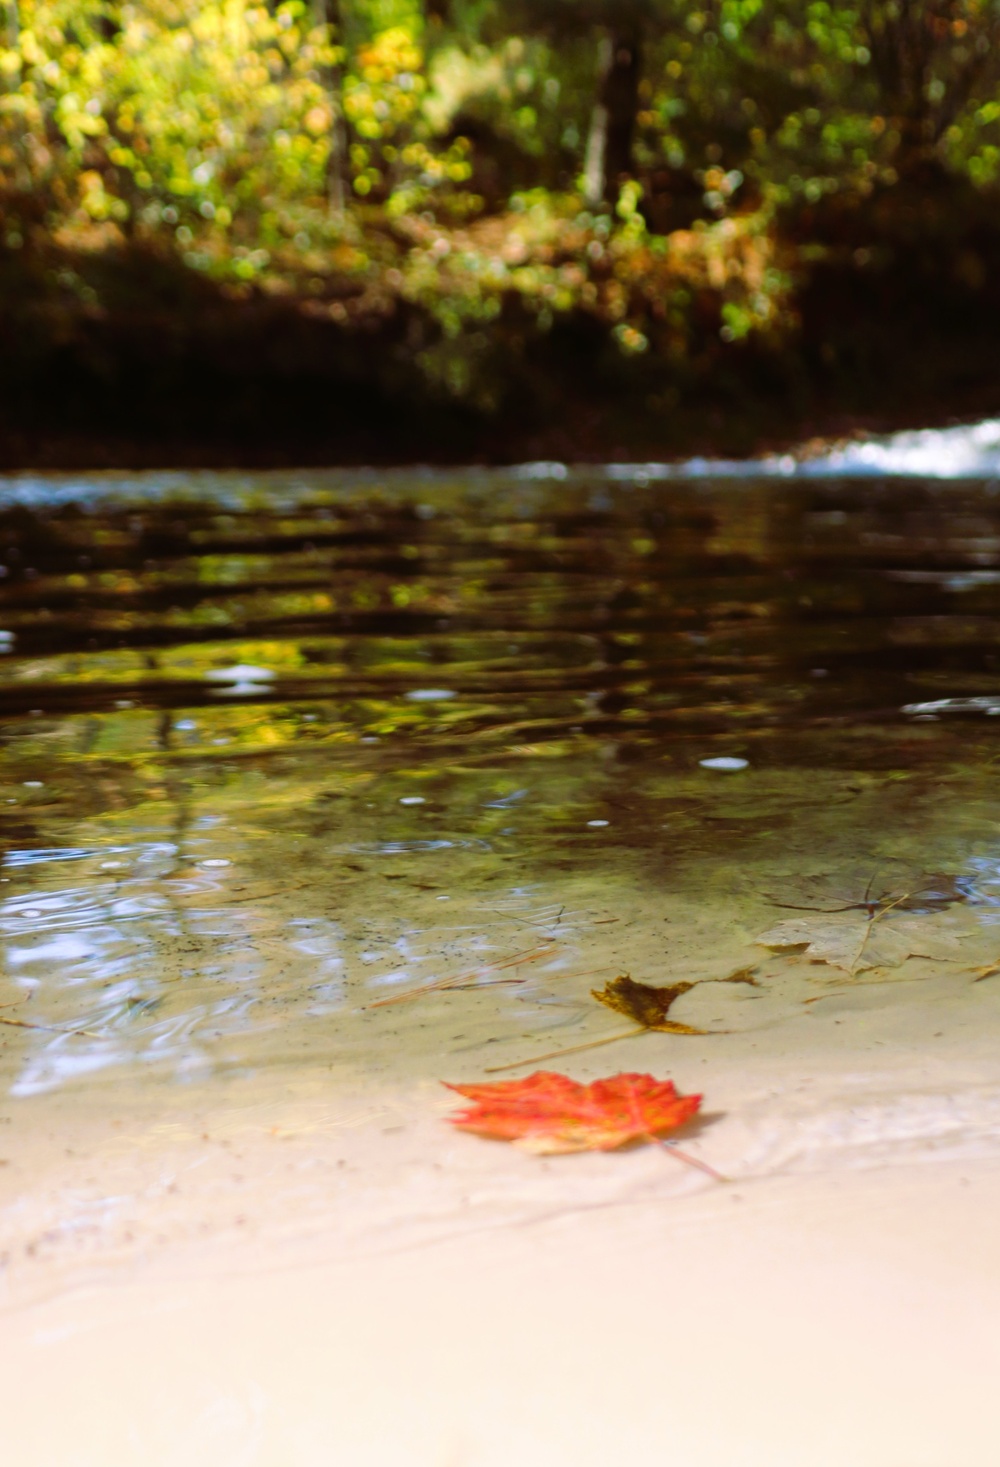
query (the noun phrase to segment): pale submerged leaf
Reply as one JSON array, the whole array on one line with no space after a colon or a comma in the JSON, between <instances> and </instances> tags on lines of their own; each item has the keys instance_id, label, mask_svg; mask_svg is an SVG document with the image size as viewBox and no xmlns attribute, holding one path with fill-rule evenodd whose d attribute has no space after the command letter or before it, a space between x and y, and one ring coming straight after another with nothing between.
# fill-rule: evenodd
<instances>
[{"instance_id":1,"label":"pale submerged leaf","mask_svg":"<svg viewBox=\"0 0 1000 1467\"><path fill-rule=\"evenodd\" d=\"M776 950L803 949L803 955L813 961L826 963L852 974L878 968L896 968L912 956L953 961L961 958L960 934L933 916L876 915L873 919L859 912L835 916L798 917L781 921L757 938L757 944Z\"/></svg>"}]
</instances>

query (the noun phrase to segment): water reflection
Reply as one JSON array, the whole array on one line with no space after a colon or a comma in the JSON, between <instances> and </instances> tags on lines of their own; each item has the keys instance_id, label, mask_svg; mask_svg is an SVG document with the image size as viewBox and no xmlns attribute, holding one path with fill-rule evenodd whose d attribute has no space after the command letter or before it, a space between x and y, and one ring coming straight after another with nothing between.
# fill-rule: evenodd
<instances>
[{"instance_id":1,"label":"water reflection","mask_svg":"<svg viewBox=\"0 0 1000 1467\"><path fill-rule=\"evenodd\" d=\"M678 486L648 475L610 486L606 475L183 477L121 483L90 502L86 479L39 512L15 503L0 515L3 737L0 896L6 1082L21 1095L129 1064L181 1079L263 1065L440 1069L445 1056L534 1043L588 1021L592 974L626 971L655 982L665 970L706 976L743 963L780 903L861 888L902 862L949 908L961 906L987 962L1000 886L995 780L1000 578L1000 504L987 485L759 481Z\"/></svg>"}]
</instances>

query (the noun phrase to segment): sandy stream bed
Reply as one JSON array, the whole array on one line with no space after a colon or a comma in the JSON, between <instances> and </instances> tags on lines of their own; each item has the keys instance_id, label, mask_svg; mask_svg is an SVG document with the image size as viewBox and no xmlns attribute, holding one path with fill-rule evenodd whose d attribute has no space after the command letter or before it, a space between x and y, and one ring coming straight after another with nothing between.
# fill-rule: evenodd
<instances>
[{"instance_id":1,"label":"sandy stream bed","mask_svg":"<svg viewBox=\"0 0 1000 1467\"><path fill-rule=\"evenodd\" d=\"M202 1467L510 1467L513 1463L576 1467L621 1460L718 1467L984 1467L997 1459L994 1389L1000 1360L1000 1145L1000 1076L989 1034L1000 987L928 972L901 1008L895 985L865 984L766 1029L689 1041L653 1034L563 1064L581 1078L630 1067L672 1074L682 1090L704 1090L706 1119L686 1145L733 1178L721 1186L656 1149L544 1159L449 1130L450 1097L431 1079L336 1081L317 1068L175 1090L132 1079L127 1119L114 1084L32 1097L3 1107L0 1224L6 1254L0 1320L4 1460L22 1467Z\"/></svg>"}]
</instances>

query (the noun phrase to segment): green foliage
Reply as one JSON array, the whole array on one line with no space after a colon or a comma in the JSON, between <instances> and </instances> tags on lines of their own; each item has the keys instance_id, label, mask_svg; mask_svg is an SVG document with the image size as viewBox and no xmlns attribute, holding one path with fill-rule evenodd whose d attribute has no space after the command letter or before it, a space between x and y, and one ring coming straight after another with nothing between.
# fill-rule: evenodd
<instances>
[{"instance_id":1,"label":"green foliage","mask_svg":"<svg viewBox=\"0 0 1000 1467\"><path fill-rule=\"evenodd\" d=\"M346 326L411 311L410 352L431 384L486 408L498 399L498 356L574 317L592 320L623 359L686 360L708 333L716 344L779 338L796 324L790 296L799 262L781 245L783 223L832 197L861 198L932 165L986 190L1000 174L1000 0L703 0L694 7L670 0L51 0L2 0L0 42L0 244L30 251L53 237L70 249L100 251L132 243L170 254L234 292L289 293ZM618 97L619 152L601 205L586 204L616 52L625 41L634 51L633 79Z\"/></svg>"}]
</instances>

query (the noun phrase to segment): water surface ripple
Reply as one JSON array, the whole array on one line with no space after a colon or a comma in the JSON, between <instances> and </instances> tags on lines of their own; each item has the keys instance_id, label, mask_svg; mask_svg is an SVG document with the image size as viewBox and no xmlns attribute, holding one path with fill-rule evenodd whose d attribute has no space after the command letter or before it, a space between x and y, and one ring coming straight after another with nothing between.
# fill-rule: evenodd
<instances>
[{"instance_id":1,"label":"water surface ripple","mask_svg":"<svg viewBox=\"0 0 1000 1467\"><path fill-rule=\"evenodd\" d=\"M0 483L0 801L3 1060L6 1088L24 1096L122 1068L183 1080L285 1065L437 1075L446 1061L481 1066L597 1036L605 1017L589 996L593 984L624 970L647 981L716 979L750 961L761 971L760 988L703 987L685 1001L690 1022L729 1035L796 1024L830 970L753 946L784 908L893 905L888 925L915 911L963 926L962 1002L988 1002L968 974L1000 954L992 923L1000 902L1000 810L994 789L1000 713L1000 499L990 478L866 478L764 467L742 477L597 470L86 476ZM918 952L903 976L931 981Z\"/></svg>"}]
</instances>

